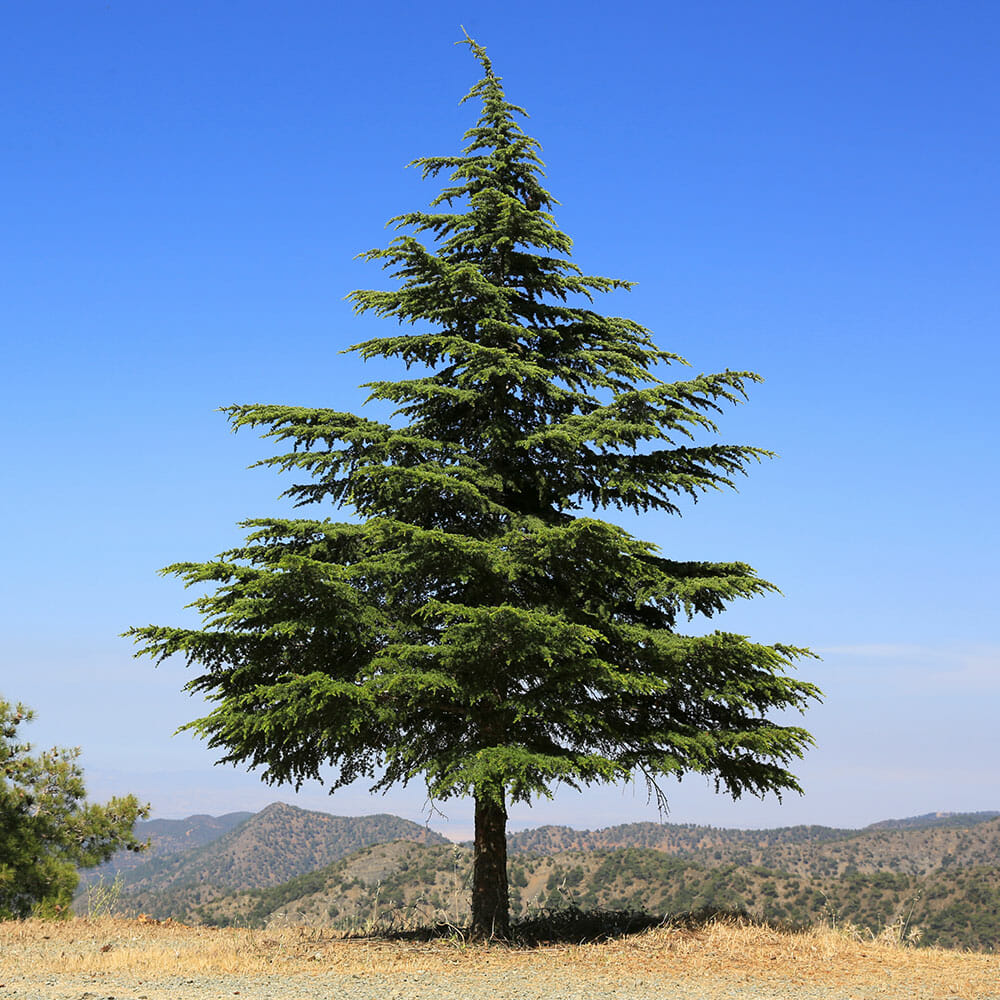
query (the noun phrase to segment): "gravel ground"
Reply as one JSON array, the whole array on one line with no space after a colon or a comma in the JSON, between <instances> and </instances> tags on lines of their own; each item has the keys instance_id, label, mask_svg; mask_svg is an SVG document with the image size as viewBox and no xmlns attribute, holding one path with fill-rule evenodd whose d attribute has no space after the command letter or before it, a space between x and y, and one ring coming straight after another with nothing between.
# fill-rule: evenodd
<instances>
[{"instance_id":1,"label":"gravel ground","mask_svg":"<svg viewBox=\"0 0 1000 1000\"><path fill-rule=\"evenodd\" d=\"M600 976L539 968L506 970L500 973L459 972L444 976L440 972L256 975L171 976L148 980L110 973L37 976L5 976L0 995L1 1000L217 1000L237 997L241 1000L479 1000L658 1000L853 1000L895 998L899 1000L939 1000L950 997L965 1000L998 1000L1000 993L949 993L889 981L862 987L831 984L828 988L791 981L746 980L730 982L657 976L643 979Z\"/></svg>"},{"instance_id":2,"label":"gravel ground","mask_svg":"<svg viewBox=\"0 0 1000 1000\"><path fill-rule=\"evenodd\" d=\"M883 946L830 934L785 934L755 927L715 925L689 932L664 929L604 944L547 946L531 949L455 945L444 942L343 941L312 930L259 931L151 925L119 920L96 922L81 920L49 925L35 921L0 925L0 1000L397 1000L746 1000L1000 1000L1000 957Z\"/></svg>"}]
</instances>

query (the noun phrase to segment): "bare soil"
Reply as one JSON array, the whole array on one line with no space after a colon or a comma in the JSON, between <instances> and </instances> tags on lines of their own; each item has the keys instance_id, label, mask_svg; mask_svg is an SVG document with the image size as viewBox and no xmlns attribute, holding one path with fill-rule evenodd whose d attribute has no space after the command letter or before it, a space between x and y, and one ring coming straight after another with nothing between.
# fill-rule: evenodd
<instances>
[{"instance_id":1,"label":"bare soil","mask_svg":"<svg viewBox=\"0 0 1000 1000\"><path fill-rule=\"evenodd\" d=\"M372 1000L376 998L563 1000L610 998L696 1000L860 1000L889 997L901 1000L1000 1000L1000 959L996 955L911 947L882 941L864 941L827 929L790 933L746 923L721 921L694 928L664 927L604 943L513 948L498 944L467 946L460 938L427 942L345 939L332 932L300 927L276 930L220 929L138 920L80 918L62 922L0 922L0 1000L103 1000L205 1000L239 996L241 1000Z\"/></svg>"}]
</instances>

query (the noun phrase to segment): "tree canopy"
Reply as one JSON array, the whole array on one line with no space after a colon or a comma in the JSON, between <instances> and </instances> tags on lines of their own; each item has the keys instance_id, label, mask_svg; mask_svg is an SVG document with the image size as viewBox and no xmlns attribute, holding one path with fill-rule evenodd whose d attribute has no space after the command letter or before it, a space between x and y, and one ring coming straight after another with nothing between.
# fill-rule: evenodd
<instances>
[{"instance_id":1,"label":"tree canopy","mask_svg":"<svg viewBox=\"0 0 1000 1000\"><path fill-rule=\"evenodd\" d=\"M807 650L784 644L763 645L732 633L681 634L686 619L715 617L729 602L775 589L743 562L678 562L596 514L609 508L658 516L678 513L684 500L726 487L768 451L715 441L714 414L743 399L755 373L730 371L666 381L660 372L686 361L656 346L649 331L633 320L596 312L594 297L630 287L626 280L587 275L569 260L572 242L556 225L536 140L525 134L483 47L465 38L484 73L466 97L482 107L461 154L416 159L424 177L449 176L429 209L392 218L398 237L362 255L390 272L395 288L352 292L355 311L395 319L402 330L349 347L366 359L399 358L413 377L367 382L368 398L396 406L388 423L333 409L257 404L228 407L233 428L262 427L279 452L261 463L296 477L285 493L302 506L327 505L352 509L357 519L262 518L246 521L247 542L211 561L178 563L164 570L206 590L193 603L204 619L202 628L147 626L129 632L157 661L178 654L201 671L186 684L215 703L210 713L188 724L228 761L260 768L271 783L329 778L334 789L365 776L376 790L419 779L433 801L471 795L477 804L472 926L477 934L507 933L506 805L568 787L642 778L662 804L662 778L701 771L732 796L799 789L787 765L812 742L805 729L773 721L768 712L803 708L819 691L786 671Z\"/></svg>"},{"instance_id":2,"label":"tree canopy","mask_svg":"<svg viewBox=\"0 0 1000 1000\"><path fill-rule=\"evenodd\" d=\"M102 805L87 802L82 770L77 762L81 750L56 747L33 756L33 745L20 741L19 727L33 718L33 713L21 704L14 705L0 698L0 920L32 916L68 916L79 877L76 869L97 866L121 848L140 850L146 846L136 839L133 828L137 819L148 815L148 806L142 806L134 796L117 797Z\"/></svg>"}]
</instances>

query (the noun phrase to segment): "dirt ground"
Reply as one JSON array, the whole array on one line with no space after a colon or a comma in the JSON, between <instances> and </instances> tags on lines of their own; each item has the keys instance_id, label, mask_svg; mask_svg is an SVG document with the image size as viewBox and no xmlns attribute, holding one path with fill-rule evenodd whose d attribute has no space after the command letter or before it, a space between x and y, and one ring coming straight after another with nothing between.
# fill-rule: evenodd
<instances>
[{"instance_id":1,"label":"dirt ground","mask_svg":"<svg viewBox=\"0 0 1000 1000\"><path fill-rule=\"evenodd\" d=\"M1000 1000L1000 959L996 955L910 947L883 941L865 941L827 928L792 934L750 924L720 922L694 928L664 927L605 943L512 948L501 944L469 946L459 938L427 942L345 939L332 932L306 928L271 930L193 927L145 920L79 919L62 922L0 922L0 1000L131 998L185 1000L239 996L241 1000L327 1000L390 998L558 998L562 1000L605 997L740 1000L863 1000L870 997L930 1000Z\"/></svg>"}]
</instances>

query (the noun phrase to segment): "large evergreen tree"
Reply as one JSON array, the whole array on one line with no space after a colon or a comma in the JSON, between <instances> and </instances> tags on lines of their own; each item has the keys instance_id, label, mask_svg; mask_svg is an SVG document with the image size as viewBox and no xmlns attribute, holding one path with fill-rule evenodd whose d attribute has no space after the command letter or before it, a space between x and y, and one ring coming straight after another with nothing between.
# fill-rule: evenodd
<instances>
[{"instance_id":1,"label":"large evergreen tree","mask_svg":"<svg viewBox=\"0 0 1000 1000\"><path fill-rule=\"evenodd\" d=\"M234 427L264 427L283 453L262 462L302 477L285 492L300 504L353 508L358 522L269 518L247 521L247 543L206 563L180 563L164 570L210 590L193 603L203 616L202 629L148 626L130 632L157 660L177 653L202 669L186 686L216 702L210 713L188 725L229 760L263 768L267 781L300 783L332 764L335 788L367 775L376 789L422 779L432 800L471 795L475 803L473 933L507 935L506 806L551 790L641 777L661 801L661 778L702 771L733 796L799 788L786 766L812 742L808 732L767 718L775 710L804 707L818 690L785 672L804 649L756 644L735 634L682 635L677 626L691 616L712 617L730 601L774 589L743 562L678 562L589 512L610 508L655 514L677 512L679 499L726 486L765 451L711 442L713 412L741 399L754 373L729 371L666 383L654 370L682 359L657 348L641 324L591 309L594 295L630 287L622 280L584 275L568 258L572 241L556 227L535 140L525 135L482 46L466 39L485 73L469 94L483 109L461 155L417 159L425 177L446 173L451 181L426 211L392 219L402 235L365 255L392 272L397 288L353 292L356 311L394 318L407 330L351 347L365 358L400 358L415 377L367 383L372 398L396 404L392 423L328 409L244 404L227 410Z\"/></svg>"}]
</instances>

